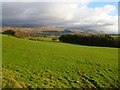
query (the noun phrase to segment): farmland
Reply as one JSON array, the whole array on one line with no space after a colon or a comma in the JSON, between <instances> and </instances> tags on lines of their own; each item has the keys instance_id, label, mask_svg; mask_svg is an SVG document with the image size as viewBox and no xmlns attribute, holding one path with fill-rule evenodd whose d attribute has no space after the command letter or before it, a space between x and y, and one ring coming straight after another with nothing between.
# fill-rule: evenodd
<instances>
[{"instance_id":1,"label":"farmland","mask_svg":"<svg viewBox=\"0 0 120 90\"><path fill-rule=\"evenodd\" d=\"M2 88L118 88L118 50L117 48L97 47L86 46L70 44L61 43L57 42L37 41L28 40L24 39L20 39L15 37L6 35L2 35L3 42L2 45L2 56L3 84Z\"/></svg>"}]
</instances>

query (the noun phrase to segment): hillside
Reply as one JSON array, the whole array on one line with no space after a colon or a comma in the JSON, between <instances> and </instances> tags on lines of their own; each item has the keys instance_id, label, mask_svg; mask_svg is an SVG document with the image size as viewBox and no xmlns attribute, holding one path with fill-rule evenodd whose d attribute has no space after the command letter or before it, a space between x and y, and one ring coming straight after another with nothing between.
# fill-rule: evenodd
<instances>
[{"instance_id":1,"label":"hillside","mask_svg":"<svg viewBox=\"0 0 120 90\"><path fill-rule=\"evenodd\" d=\"M13 30L11 29L18 30L16 29L27 31L39 31L52 30L59 31L63 31L65 29L61 28L52 26L44 26L30 27L15 27L7 26L2 28L3 30L4 31L9 29Z\"/></svg>"},{"instance_id":2,"label":"hillside","mask_svg":"<svg viewBox=\"0 0 120 90\"><path fill-rule=\"evenodd\" d=\"M2 32L2 28L0 28L0 34Z\"/></svg>"},{"instance_id":3,"label":"hillside","mask_svg":"<svg viewBox=\"0 0 120 90\"><path fill-rule=\"evenodd\" d=\"M8 26L2 28L3 33L4 32L8 30L16 31L20 31L29 33L33 35L33 34L38 36L45 35L52 35L59 36L63 34L70 34L75 33L75 31L67 30L66 29L53 26L44 26L30 27L13 27L9 26L7 27ZM77 30L77 32L78 32L78 31Z\"/></svg>"},{"instance_id":4,"label":"hillside","mask_svg":"<svg viewBox=\"0 0 120 90\"><path fill-rule=\"evenodd\" d=\"M60 36L64 34L105 34L105 33L100 31L94 30L86 30L79 28L74 27L72 28L61 27L49 26L43 26L29 27L18 27L6 26L2 28L2 30L3 32L7 30L10 30L19 31L17 30L21 31L28 32L32 34L36 34L40 36L43 35L51 35Z\"/></svg>"},{"instance_id":5,"label":"hillside","mask_svg":"<svg viewBox=\"0 0 120 90\"><path fill-rule=\"evenodd\" d=\"M2 59L3 75L3 87L6 88L10 87L19 88L49 88L55 87L58 88L100 88L118 88L118 49L116 48L95 47L77 45L67 44L55 42L35 41L32 41L24 39L19 39L11 36L3 35L2 51L3 57L2 55L3 61Z\"/></svg>"}]
</instances>

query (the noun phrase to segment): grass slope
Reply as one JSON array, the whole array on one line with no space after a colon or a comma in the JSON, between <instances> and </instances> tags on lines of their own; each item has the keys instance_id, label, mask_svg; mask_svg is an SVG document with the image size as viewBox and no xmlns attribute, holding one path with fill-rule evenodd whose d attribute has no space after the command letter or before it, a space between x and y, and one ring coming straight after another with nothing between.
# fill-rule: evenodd
<instances>
[{"instance_id":1,"label":"grass slope","mask_svg":"<svg viewBox=\"0 0 120 90\"><path fill-rule=\"evenodd\" d=\"M45 88L50 88L54 87L59 88L63 87L66 88L95 88L99 87L108 88L118 88L118 50L117 48L97 47L84 46L68 44L63 43L51 42L37 41L33 41L21 39L16 38L11 36L4 35L2 36L3 40L3 50L2 48L3 56L2 64L3 70L3 88L11 87L18 88L40 88L38 87Z\"/></svg>"}]
</instances>

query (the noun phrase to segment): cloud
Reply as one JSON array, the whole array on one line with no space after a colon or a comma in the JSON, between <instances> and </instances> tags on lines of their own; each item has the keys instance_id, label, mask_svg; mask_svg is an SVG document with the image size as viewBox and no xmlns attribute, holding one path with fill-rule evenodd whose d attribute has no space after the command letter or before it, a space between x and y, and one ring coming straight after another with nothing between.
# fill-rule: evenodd
<instances>
[{"instance_id":1,"label":"cloud","mask_svg":"<svg viewBox=\"0 0 120 90\"><path fill-rule=\"evenodd\" d=\"M77 2L88 3L89 1L96 2L119 2L119 0L0 0L3 2Z\"/></svg>"},{"instance_id":2,"label":"cloud","mask_svg":"<svg viewBox=\"0 0 120 90\"><path fill-rule=\"evenodd\" d=\"M74 2L87 3L91 1L96 1L94 0L2 0L2 2Z\"/></svg>"},{"instance_id":3,"label":"cloud","mask_svg":"<svg viewBox=\"0 0 120 90\"><path fill-rule=\"evenodd\" d=\"M2 3L0 1L0 28L2 25Z\"/></svg>"},{"instance_id":4,"label":"cloud","mask_svg":"<svg viewBox=\"0 0 120 90\"><path fill-rule=\"evenodd\" d=\"M47 3L42 2L38 3L39 2L20 2L22 3L14 2L13 3L7 2L3 2L3 14L2 12L3 18L3 23L21 24L30 24L47 25L65 26L72 26L77 25L75 26L81 25L79 26L83 25L94 26L94 28L99 30L101 29L105 31L108 31L117 33L118 29L117 27L118 23L117 22L118 18L117 15L112 15L112 13L116 10L117 10L116 6L110 5L105 5L101 7L89 8L88 5L92 0L86 0L86 1L81 3L75 2L74 3L68 2L66 1L68 0L63 0L67 2L65 4L65 2L57 3L59 2L53 3L55 2L50 3L46 2ZM33 1L38 1L36 0L30 0ZM70 0L72 1L74 0Z\"/></svg>"}]
</instances>

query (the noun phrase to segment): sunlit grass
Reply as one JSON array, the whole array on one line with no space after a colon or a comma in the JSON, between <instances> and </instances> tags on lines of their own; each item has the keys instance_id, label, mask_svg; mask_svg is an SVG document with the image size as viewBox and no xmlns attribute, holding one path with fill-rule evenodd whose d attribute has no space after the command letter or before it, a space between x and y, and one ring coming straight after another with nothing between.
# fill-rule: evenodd
<instances>
[{"instance_id":1,"label":"sunlit grass","mask_svg":"<svg viewBox=\"0 0 120 90\"><path fill-rule=\"evenodd\" d=\"M80 45L75 45L62 43L52 42L38 41L34 41L23 39L19 39L11 36L3 35L3 47L2 51L3 55L3 87L11 87L22 88L24 87L35 88L39 87L44 88L50 88L54 87L59 88L65 87L63 88L72 88L70 87L79 88L89 88L93 87L94 88L98 87L109 88L114 87L112 88L118 87L118 50L117 48L97 47L84 46Z\"/></svg>"}]
</instances>

